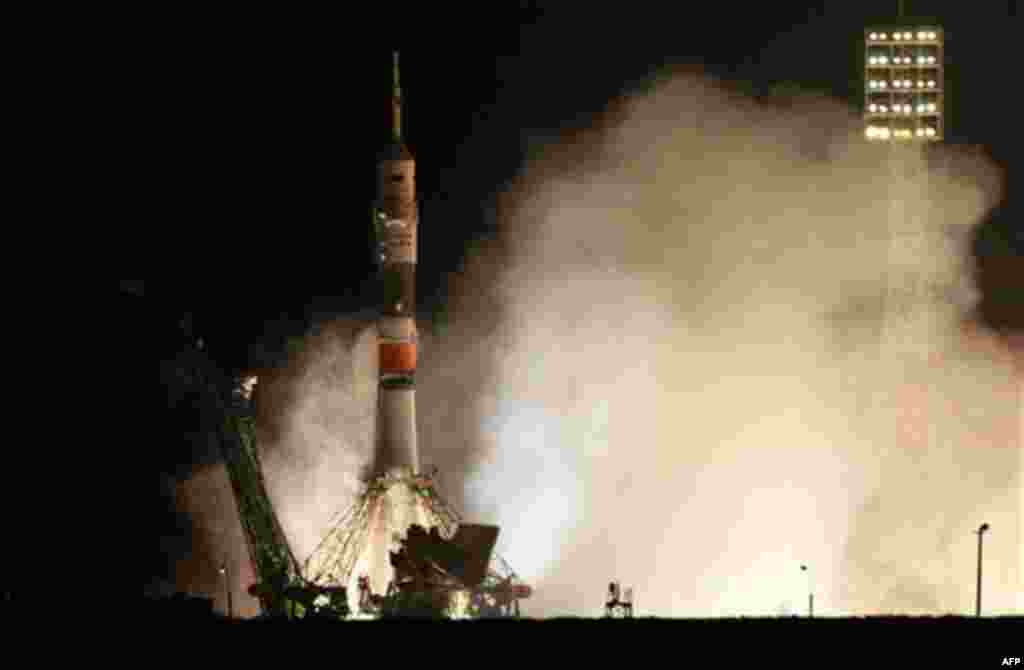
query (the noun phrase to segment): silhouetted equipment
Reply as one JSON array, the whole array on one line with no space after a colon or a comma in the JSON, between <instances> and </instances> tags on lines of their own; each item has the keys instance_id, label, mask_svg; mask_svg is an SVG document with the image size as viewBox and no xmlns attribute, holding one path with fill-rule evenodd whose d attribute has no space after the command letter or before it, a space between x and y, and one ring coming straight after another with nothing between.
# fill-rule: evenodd
<instances>
[{"instance_id":1,"label":"silhouetted equipment","mask_svg":"<svg viewBox=\"0 0 1024 670\"><path fill-rule=\"evenodd\" d=\"M612 618L633 618L633 588L627 588L623 594L618 582L610 582L605 607L605 616Z\"/></svg>"},{"instance_id":2,"label":"silhouetted equipment","mask_svg":"<svg viewBox=\"0 0 1024 670\"><path fill-rule=\"evenodd\" d=\"M460 524L455 536L449 541L444 539L436 528L426 529L417 525L411 526L400 550L391 554L391 563L395 570L396 584L400 589L403 583L414 582L436 587L470 589L480 586L487 575L487 570L499 531L499 527L475 524Z\"/></svg>"},{"instance_id":3,"label":"silhouetted equipment","mask_svg":"<svg viewBox=\"0 0 1024 670\"><path fill-rule=\"evenodd\" d=\"M451 611L457 594L462 595L468 608L466 614L474 613L480 618L519 616L518 600L532 596L532 591L528 585L513 582L513 574L497 582L488 570L499 532L496 526L477 524L462 524L451 540L445 540L436 528L426 529L417 525L411 526L399 552L391 552L390 559L396 577L385 598L370 594L366 581L361 579L361 608L370 613L380 611L381 606L393 597L417 597L419 602L440 611Z\"/></svg>"}]
</instances>

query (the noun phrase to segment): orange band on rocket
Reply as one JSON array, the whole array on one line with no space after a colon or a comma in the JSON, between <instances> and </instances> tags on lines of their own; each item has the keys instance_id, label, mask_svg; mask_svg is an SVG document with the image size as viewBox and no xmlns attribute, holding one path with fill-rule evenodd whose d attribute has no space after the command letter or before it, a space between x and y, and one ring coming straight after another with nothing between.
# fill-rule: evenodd
<instances>
[{"instance_id":1,"label":"orange band on rocket","mask_svg":"<svg viewBox=\"0 0 1024 670\"><path fill-rule=\"evenodd\" d=\"M379 347L380 369L380 374L411 374L415 372L417 355L416 344L408 342L401 342L397 343L381 343Z\"/></svg>"}]
</instances>

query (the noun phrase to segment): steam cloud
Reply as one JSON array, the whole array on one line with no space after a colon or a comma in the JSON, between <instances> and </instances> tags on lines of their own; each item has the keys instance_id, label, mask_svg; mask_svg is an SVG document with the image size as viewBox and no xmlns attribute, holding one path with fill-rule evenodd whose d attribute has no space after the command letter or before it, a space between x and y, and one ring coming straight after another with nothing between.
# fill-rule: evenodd
<instances>
[{"instance_id":1,"label":"steam cloud","mask_svg":"<svg viewBox=\"0 0 1024 670\"><path fill-rule=\"evenodd\" d=\"M1005 350L962 320L971 300L963 232L973 226L998 197L997 174L977 157L950 153L939 166L905 155L893 166L877 146L866 146L853 112L831 101L810 97L772 106L741 98L700 77L678 73L647 93L614 101L590 131L541 144L500 198L500 236L479 246L451 287L450 321L438 335L423 321L418 402L421 460L441 467L441 491L471 519L501 525L499 550L536 591L524 610L530 616L597 615L608 580L634 587L640 616L770 615L802 610L810 588L823 615L968 613L973 609L976 527L986 520L986 612L1024 611L1021 380ZM347 505L370 458L376 389L373 317L357 314L325 326L278 378L261 380L257 394L271 495L300 558L311 552L332 513ZM893 247L895 225L911 226L922 245Z\"/></svg>"}]
</instances>

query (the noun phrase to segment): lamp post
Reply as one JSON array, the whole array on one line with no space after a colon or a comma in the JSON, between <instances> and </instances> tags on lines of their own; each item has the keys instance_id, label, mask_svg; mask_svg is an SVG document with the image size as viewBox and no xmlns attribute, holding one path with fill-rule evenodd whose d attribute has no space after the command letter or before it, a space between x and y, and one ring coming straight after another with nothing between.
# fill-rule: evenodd
<instances>
[{"instance_id":1,"label":"lamp post","mask_svg":"<svg viewBox=\"0 0 1024 670\"><path fill-rule=\"evenodd\" d=\"M224 585L227 603L227 610L229 619L233 618L233 611L232 596L229 582L229 578L226 563L220 566L219 572L224 578Z\"/></svg>"},{"instance_id":2,"label":"lamp post","mask_svg":"<svg viewBox=\"0 0 1024 670\"><path fill-rule=\"evenodd\" d=\"M808 584L807 582L808 594L808 614L809 618L813 618L814 614L814 600L813 589L811 583L809 570L806 564L800 566L801 571L807 574Z\"/></svg>"},{"instance_id":3,"label":"lamp post","mask_svg":"<svg viewBox=\"0 0 1024 670\"><path fill-rule=\"evenodd\" d=\"M978 536L977 580L976 591L976 617L980 617L981 613L982 591L982 542L984 533L990 529L990 525L983 522L976 532Z\"/></svg>"}]
</instances>

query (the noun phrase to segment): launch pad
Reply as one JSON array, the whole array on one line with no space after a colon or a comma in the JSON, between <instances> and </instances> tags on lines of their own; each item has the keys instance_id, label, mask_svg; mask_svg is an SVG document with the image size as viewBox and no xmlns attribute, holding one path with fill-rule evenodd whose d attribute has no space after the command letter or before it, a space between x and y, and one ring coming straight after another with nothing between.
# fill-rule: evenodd
<instances>
[{"instance_id":1,"label":"launch pad","mask_svg":"<svg viewBox=\"0 0 1024 670\"><path fill-rule=\"evenodd\" d=\"M352 505L333 520L323 540L307 561L303 571L308 582L321 587L342 587L348 591L350 608L356 618L377 618L388 615L388 603L418 601L452 618L505 617L519 615L519 600L531 596L531 589L518 578L507 563L493 551L499 532L499 527L465 523L438 493L431 475L413 473L409 468L396 468L370 482Z\"/></svg>"}]
</instances>

